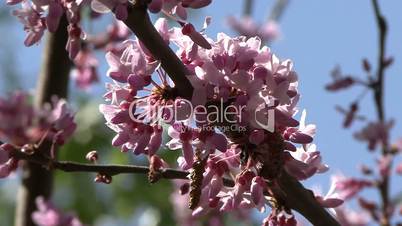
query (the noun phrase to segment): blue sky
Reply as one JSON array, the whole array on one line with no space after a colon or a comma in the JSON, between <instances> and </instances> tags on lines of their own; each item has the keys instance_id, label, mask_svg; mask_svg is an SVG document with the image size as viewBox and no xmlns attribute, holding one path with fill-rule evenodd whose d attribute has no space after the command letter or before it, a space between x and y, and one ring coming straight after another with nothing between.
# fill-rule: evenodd
<instances>
[{"instance_id":1,"label":"blue sky","mask_svg":"<svg viewBox=\"0 0 402 226\"><path fill-rule=\"evenodd\" d=\"M271 48L281 58L291 58L299 75L299 86L302 96L300 104L301 109L306 108L308 113L307 122L318 124L318 132L315 140L324 157L325 162L329 164L331 168L330 173L312 179L306 183L310 185L319 183L327 189L331 173L341 171L347 175L358 175L356 168L361 163L373 164L373 156L366 151L365 144L359 143L353 139L352 132L362 127L364 123L355 123L350 130L344 130L341 125L343 117L333 109L336 104L348 106L363 89L359 87L340 93L329 93L323 88L330 80L329 72L339 63L343 71L363 78L364 74L361 68L361 59L367 57L371 62L376 63L378 49L377 32L371 1L367 0L352 1L348 0L334 0L330 1L314 0L297 1L293 0L288 6L285 13L280 22L282 33L281 39L272 44ZM402 136L402 127L398 120L402 118L402 108L399 99L401 95L397 92L402 84L402 44L402 15L400 11L402 7L402 1L380 1L382 9L389 23L389 33L387 47L387 54L395 58L394 65L386 72L386 92L385 101L387 117L395 118L397 123L392 131L392 140ZM0 45L2 52L1 57L8 57L11 53L3 51L4 46L13 46L12 52L16 57L17 72L21 75L21 80L25 89L33 89L39 69L41 45L28 48L23 47L24 33L21 25L13 18L5 24L1 24L0 30L2 34ZM207 33L214 38L218 32L222 32L233 34L225 24L225 18L229 15L241 15L242 1L237 0L215 0L212 5L197 13L199 19L193 20L196 27L200 27L204 16L213 16L213 21ZM254 18L258 21L264 21L273 1L255 0L256 4L253 11ZM371 95L367 95L360 105L360 112L370 119L374 118L374 109ZM104 91L102 83L93 88L93 95L97 96ZM102 81L108 80L104 76L107 68L103 65L101 69ZM400 189L394 179L392 187ZM4 1L1 1L0 6L4 10ZM0 70L0 78L3 79L3 70ZM101 56L101 63L105 62Z\"/></svg>"}]
</instances>

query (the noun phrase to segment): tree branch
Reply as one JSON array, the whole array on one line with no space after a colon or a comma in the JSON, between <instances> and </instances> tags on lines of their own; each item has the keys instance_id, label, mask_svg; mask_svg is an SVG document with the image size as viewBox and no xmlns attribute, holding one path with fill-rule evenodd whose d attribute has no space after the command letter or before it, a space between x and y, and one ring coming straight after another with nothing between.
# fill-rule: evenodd
<instances>
[{"instance_id":1,"label":"tree branch","mask_svg":"<svg viewBox=\"0 0 402 226\"><path fill-rule=\"evenodd\" d=\"M186 67L171 49L166 44L153 25L146 10L146 6L137 1L136 5L130 5L128 18L124 22L134 33L138 38L146 47L151 52L155 59L160 61L162 67L168 74L175 84L175 87L178 88L179 94L182 98L189 99L191 100L193 92L193 88L190 82L186 77L189 73Z\"/></svg>"},{"instance_id":2,"label":"tree branch","mask_svg":"<svg viewBox=\"0 0 402 226\"><path fill-rule=\"evenodd\" d=\"M279 21L285 10L285 9L289 2L289 0L277 0L270 13L268 18L266 19L269 21Z\"/></svg>"},{"instance_id":3,"label":"tree branch","mask_svg":"<svg viewBox=\"0 0 402 226\"><path fill-rule=\"evenodd\" d=\"M307 219L315 226L335 226L340 224L316 201L316 200L314 195L312 191L304 188L302 184L283 170L277 181L282 191L278 191L275 193L281 195L283 192L283 199L287 207L295 210L301 214Z\"/></svg>"},{"instance_id":4,"label":"tree branch","mask_svg":"<svg viewBox=\"0 0 402 226\"><path fill-rule=\"evenodd\" d=\"M138 0L136 5L130 7L129 16L125 23L137 36L138 38L158 60L160 60L163 68L169 75L181 92L182 97L190 97L193 89L190 83L186 77L188 73L186 68L180 60L163 40L152 24L146 11L146 6L138 4ZM306 190L299 182L285 173L283 173L278 180L281 185L281 195L284 195L287 204L292 208L304 215L308 220L316 225L328 226L339 225L333 217L329 214L326 211L316 200L310 191Z\"/></svg>"},{"instance_id":5,"label":"tree branch","mask_svg":"<svg viewBox=\"0 0 402 226\"><path fill-rule=\"evenodd\" d=\"M244 16L251 16L254 3L254 0L244 0L243 15Z\"/></svg>"},{"instance_id":6,"label":"tree branch","mask_svg":"<svg viewBox=\"0 0 402 226\"><path fill-rule=\"evenodd\" d=\"M73 162L69 161L59 161L46 158L39 152L31 155L18 151L14 152L12 156L18 159L22 159L27 161L40 167L44 170L48 171L52 169L57 169L66 172L90 172L104 174L110 176L114 176L120 174L148 174L150 170L149 167L144 166L130 165L93 164L89 164ZM166 179L183 179L188 180L189 172L179 170L175 169L165 168L158 171L160 177ZM230 187L234 187L234 181L223 177L223 182L225 186Z\"/></svg>"},{"instance_id":7,"label":"tree branch","mask_svg":"<svg viewBox=\"0 0 402 226\"><path fill-rule=\"evenodd\" d=\"M62 16L58 30L53 34L48 34L45 48L43 54L43 59L40 76L38 81L35 99L35 107L40 108L45 103L50 101L52 96L55 95L61 98L65 98L67 95L68 83L68 78L71 65L67 52L64 48L68 38L67 29L67 20L65 16ZM24 162L23 165L22 182L19 188L18 192L15 219L15 226L31 226L35 225L32 221L31 217L32 213L36 208L35 199L39 196L49 197L51 193L53 180L51 172L44 169L39 165L28 162ZM48 143L43 145L43 151L47 151L50 150L50 144Z\"/></svg>"},{"instance_id":8,"label":"tree branch","mask_svg":"<svg viewBox=\"0 0 402 226\"><path fill-rule=\"evenodd\" d=\"M385 19L380 10L379 5L377 0L372 0L372 3L374 11L379 34L379 44L378 63L376 75L376 79L375 83L373 87L374 96L374 100L376 108L378 120L382 123L386 122L385 121L384 98L384 73L387 66L385 62L385 52L386 44L387 28L387 24ZM390 224L389 207L390 209L389 188L389 175L384 175L379 185L379 190L382 202L382 215L381 224L384 226L389 226ZM385 144L383 144L382 149L382 154L384 157L389 154L389 147ZM390 163L389 168L392 164Z\"/></svg>"}]
</instances>

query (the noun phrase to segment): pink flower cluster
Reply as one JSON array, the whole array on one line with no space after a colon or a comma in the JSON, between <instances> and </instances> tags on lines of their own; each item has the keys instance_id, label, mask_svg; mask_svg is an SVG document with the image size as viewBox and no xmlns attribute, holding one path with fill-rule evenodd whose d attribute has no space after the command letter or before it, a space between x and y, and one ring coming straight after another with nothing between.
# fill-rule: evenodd
<instances>
[{"instance_id":1,"label":"pink flower cluster","mask_svg":"<svg viewBox=\"0 0 402 226\"><path fill-rule=\"evenodd\" d=\"M20 92L14 92L6 99L0 97L0 121L5 122L0 125L0 138L3 142L7 142L0 147L0 177L5 177L9 175L11 171L15 170L17 166L17 161L12 157L11 152L16 150L16 148L21 148L27 152L32 151L32 145L37 143L44 139L49 140L53 145L50 155L54 156L54 145L63 145L69 137L71 137L76 128L74 120L74 114L68 106L65 100L54 100L52 104L47 104L41 109L35 109L29 102L27 94Z\"/></svg>"},{"instance_id":2,"label":"pink flower cluster","mask_svg":"<svg viewBox=\"0 0 402 226\"><path fill-rule=\"evenodd\" d=\"M208 6L213 0L151 0L148 4L148 10L153 13L157 13L162 12L170 16L176 15L182 19L180 20L187 20L187 8L197 9ZM115 15L117 20L126 20L128 16L128 9L129 1L125 0L114 0L110 1L106 0L92 0L91 5L92 9L96 12L101 13L109 12L111 10Z\"/></svg>"},{"instance_id":3,"label":"pink flower cluster","mask_svg":"<svg viewBox=\"0 0 402 226\"><path fill-rule=\"evenodd\" d=\"M197 226L201 225L220 226L225 226L228 218L241 222L245 225L250 225L252 221L251 211L247 209L238 209L230 213L230 216L223 214L218 210L214 210L210 211L206 217L202 219L196 217L192 215L192 211L188 208L189 198L187 194L190 186L189 183L183 183L183 181L175 180L173 182L175 186L176 190L171 194L170 199L171 202L174 207L174 214L177 225L184 226Z\"/></svg>"},{"instance_id":4,"label":"pink flower cluster","mask_svg":"<svg viewBox=\"0 0 402 226\"><path fill-rule=\"evenodd\" d=\"M13 11L13 15L17 17L23 25L27 35L24 42L25 46L31 46L40 42L46 30L50 32L56 32L58 28L63 15L67 15L68 24L67 28L68 36L68 40L65 48L69 53L69 57L75 62L76 70L73 75L79 88L86 88L97 79L96 71L97 63L96 59L91 55L89 51L85 51L80 52L82 43L81 39L84 35L80 25L81 16L80 11L83 4L81 0L7 0L7 4L12 5L20 4L21 8Z\"/></svg>"},{"instance_id":5,"label":"pink flower cluster","mask_svg":"<svg viewBox=\"0 0 402 226\"><path fill-rule=\"evenodd\" d=\"M50 32L56 32L62 19L63 15L66 15L68 22L67 30L68 34L68 40L65 48L69 53L69 57L74 61L76 68L73 75L78 87L86 90L90 85L98 80L96 69L98 62L93 56L89 48L81 48L93 40L83 40L87 36L82 29L81 24L81 11L86 5L90 4L93 12L103 13L112 11L117 20L126 20L128 15L128 8L130 3L126 0L92 0L88 1L78 0L6 0L7 5L15 5L20 4L21 8L13 11L13 15L17 17L23 25L27 35L24 44L30 46L39 43L46 30ZM187 18L187 8L191 8L196 9L204 7L210 4L213 0L154 0L149 2L148 9L154 13L162 12L174 18L174 15L179 16L178 21L184 25ZM109 33L112 40L118 38L122 34L114 33ZM94 48L99 47L99 39ZM193 26L188 23L187 27ZM102 40L106 42L111 40Z\"/></svg>"},{"instance_id":6,"label":"pink flower cluster","mask_svg":"<svg viewBox=\"0 0 402 226\"><path fill-rule=\"evenodd\" d=\"M181 169L195 171L195 166L204 162L199 202L193 212L193 216L199 216L207 213L211 210L228 211L253 208L264 210L268 202L264 194L267 190L266 179L275 180L283 167L297 179L304 180L329 168L321 162L320 153L312 143L315 132L315 125L305 125L305 111L300 121L293 118L298 111L296 107L299 99L297 75L290 60L281 61L266 46L262 47L260 38L247 39L244 37L232 38L220 32L215 41L200 33L197 39L188 35L184 27L168 29L166 19L159 19L155 26L165 41L178 47L177 55L188 69L188 77L194 88L190 106L210 106L219 103L229 104L240 111L231 111L229 122L242 127L244 131L213 128L228 121L212 120L206 111L190 111L177 89L152 55L138 40L128 40L124 42L124 50L118 53L108 51L106 58L110 67L107 74L114 82L107 85L107 92L104 97L109 103L100 106L100 110L104 115L107 125L116 132L112 144L125 152L130 151L137 155L144 154L155 160L156 153L162 144L162 135L165 130L161 121L168 126L167 132L172 139L166 145L170 150L182 149L182 155L178 159L178 165ZM223 177L232 177L236 184L233 188L223 186ZM282 221L281 209L277 214L269 218ZM284 221L294 226L292 216L287 216ZM149 120L150 116L158 116L157 120ZM172 112L177 113L176 117L172 117ZM198 40L203 40L209 44L202 43ZM268 168L262 169L261 163Z\"/></svg>"},{"instance_id":7,"label":"pink flower cluster","mask_svg":"<svg viewBox=\"0 0 402 226\"><path fill-rule=\"evenodd\" d=\"M54 206L51 202L47 201L42 197L39 197L36 199L37 211L33 212L32 215L32 219L35 224L39 226L84 226L76 216L72 214L65 214L63 213Z\"/></svg>"},{"instance_id":8,"label":"pink flower cluster","mask_svg":"<svg viewBox=\"0 0 402 226\"><path fill-rule=\"evenodd\" d=\"M30 46L40 41L46 29L51 32L55 32L59 25L61 18L65 12L69 22L68 30L69 38L66 48L69 52L72 59L76 56L80 48L80 42L81 30L78 24L80 20L80 12L79 1L47 0L40 1L36 0L31 1L25 0L7 0L7 4L12 5L21 4L21 9L14 10L13 13L21 22L24 26L24 30L28 33L24 43L26 46Z\"/></svg>"}]
</instances>

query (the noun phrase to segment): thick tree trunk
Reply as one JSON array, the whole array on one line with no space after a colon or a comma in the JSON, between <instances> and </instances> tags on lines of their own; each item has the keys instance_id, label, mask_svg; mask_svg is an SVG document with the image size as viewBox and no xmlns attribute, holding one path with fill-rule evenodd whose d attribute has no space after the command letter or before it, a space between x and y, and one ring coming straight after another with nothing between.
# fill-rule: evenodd
<instances>
[{"instance_id":1,"label":"thick tree trunk","mask_svg":"<svg viewBox=\"0 0 402 226\"><path fill-rule=\"evenodd\" d=\"M55 33L47 35L46 45L43 52L43 60L41 68L41 72L38 80L35 98L35 107L39 108L45 103L50 101L52 96L57 96L61 98L66 98L67 96L69 72L72 64L65 49L68 36L66 28L67 26L67 19L63 16L58 29ZM52 185L53 177L51 172L40 166L32 163L24 162L23 164L22 181L18 191L17 204L15 218L15 226L28 226L35 225L32 221L31 217L32 213L36 208L35 199L39 196L50 197L52 189ZM48 151L50 148L50 144L45 143L39 151Z\"/></svg>"}]
</instances>

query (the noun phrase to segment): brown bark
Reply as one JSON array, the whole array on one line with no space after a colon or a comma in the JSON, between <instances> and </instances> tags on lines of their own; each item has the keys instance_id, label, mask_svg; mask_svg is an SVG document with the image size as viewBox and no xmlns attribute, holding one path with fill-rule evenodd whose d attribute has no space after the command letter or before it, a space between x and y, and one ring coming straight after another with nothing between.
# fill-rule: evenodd
<instances>
[{"instance_id":1,"label":"brown bark","mask_svg":"<svg viewBox=\"0 0 402 226\"><path fill-rule=\"evenodd\" d=\"M68 36L67 31L67 19L63 15L58 30L52 34L47 34L46 44L43 53L43 60L37 86L35 97L35 107L39 108L45 103L50 101L52 96L57 96L61 98L67 98L69 72L72 64L65 49ZM32 213L36 208L35 199L39 196L43 196L47 198L51 195L52 187L52 172L45 169L39 165L29 162L23 162L22 181L18 191L16 212L15 217L15 226L30 226L35 225L32 221L31 217ZM41 151L50 151L50 144L45 143L41 147Z\"/></svg>"}]
</instances>

